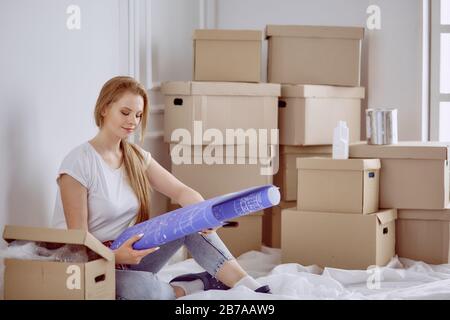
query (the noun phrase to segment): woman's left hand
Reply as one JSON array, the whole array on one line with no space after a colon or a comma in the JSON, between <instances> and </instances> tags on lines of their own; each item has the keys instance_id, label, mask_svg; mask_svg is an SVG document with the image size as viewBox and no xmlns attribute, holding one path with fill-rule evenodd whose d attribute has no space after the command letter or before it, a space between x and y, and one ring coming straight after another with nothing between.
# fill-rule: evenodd
<instances>
[{"instance_id":1,"label":"woman's left hand","mask_svg":"<svg viewBox=\"0 0 450 320\"><path fill-rule=\"evenodd\" d=\"M199 232L199 234L203 235L207 235L211 233L216 232L216 230L220 227L215 227L217 228L211 228L205 229Z\"/></svg>"}]
</instances>

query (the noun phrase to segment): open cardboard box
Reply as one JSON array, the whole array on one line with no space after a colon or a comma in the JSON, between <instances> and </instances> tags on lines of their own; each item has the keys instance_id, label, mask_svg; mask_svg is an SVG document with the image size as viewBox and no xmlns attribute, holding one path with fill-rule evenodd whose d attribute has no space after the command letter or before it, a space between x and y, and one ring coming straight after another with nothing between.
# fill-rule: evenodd
<instances>
[{"instance_id":1,"label":"open cardboard box","mask_svg":"<svg viewBox=\"0 0 450 320\"><path fill-rule=\"evenodd\" d=\"M33 241L45 246L60 247L65 244L70 244L84 246L90 254L93 259L87 262L66 262L35 260L13 259L9 258L5 259L4 296L5 300L48 300L68 300L75 299L79 300L90 299L115 299L115 260L114 253L88 232L84 230L71 230L6 225L2 237L9 243L15 240Z\"/></svg>"}]
</instances>

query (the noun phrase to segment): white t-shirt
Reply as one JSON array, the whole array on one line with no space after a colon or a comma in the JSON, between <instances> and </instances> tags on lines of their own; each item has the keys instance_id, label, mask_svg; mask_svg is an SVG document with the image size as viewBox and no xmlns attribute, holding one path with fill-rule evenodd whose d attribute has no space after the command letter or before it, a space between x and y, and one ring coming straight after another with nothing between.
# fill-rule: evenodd
<instances>
[{"instance_id":1,"label":"white t-shirt","mask_svg":"<svg viewBox=\"0 0 450 320\"><path fill-rule=\"evenodd\" d=\"M57 181L61 174L68 174L87 188L88 220L88 231L101 241L114 240L127 228L136 217L139 206L138 200L126 177L126 171L123 164L119 169L112 169L88 141L73 149L64 159L58 171ZM60 190L58 187L52 225L55 228L67 228L61 197ZM145 158L145 162L148 167L151 159L151 154L138 146Z\"/></svg>"}]
</instances>

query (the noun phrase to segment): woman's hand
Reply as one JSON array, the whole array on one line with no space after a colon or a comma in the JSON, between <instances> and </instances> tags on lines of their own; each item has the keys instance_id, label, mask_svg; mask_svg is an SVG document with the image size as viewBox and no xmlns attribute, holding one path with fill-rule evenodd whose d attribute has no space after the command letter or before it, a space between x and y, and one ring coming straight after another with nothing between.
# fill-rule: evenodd
<instances>
[{"instance_id":1,"label":"woman's hand","mask_svg":"<svg viewBox=\"0 0 450 320\"><path fill-rule=\"evenodd\" d=\"M139 264L143 257L159 249L159 247L142 250L134 250L132 246L134 243L142 238L143 234L139 234L141 235L136 235L132 237L125 242L117 249L113 251L115 255L115 264Z\"/></svg>"}]
</instances>

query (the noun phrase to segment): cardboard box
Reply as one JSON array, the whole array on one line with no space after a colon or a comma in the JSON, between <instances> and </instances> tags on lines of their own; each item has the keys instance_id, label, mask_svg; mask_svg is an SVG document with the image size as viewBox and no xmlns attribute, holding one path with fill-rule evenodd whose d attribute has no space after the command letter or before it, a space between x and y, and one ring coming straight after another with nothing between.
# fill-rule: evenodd
<instances>
[{"instance_id":1,"label":"cardboard box","mask_svg":"<svg viewBox=\"0 0 450 320\"><path fill-rule=\"evenodd\" d=\"M266 30L266 37L268 41L268 82L287 84L319 84L349 86L359 86L361 70L361 45L364 34L364 28L356 27L341 27L323 26L267 25Z\"/></svg>"},{"instance_id":2,"label":"cardboard box","mask_svg":"<svg viewBox=\"0 0 450 320\"><path fill-rule=\"evenodd\" d=\"M398 218L396 222L396 251L398 256L415 260L423 261L430 264L448 264L450 255L449 245L450 215L450 209L442 210L419 210L403 209L398 211Z\"/></svg>"},{"instance_id":3,"label":"cardboard box","mask_svg":"<svg viewBox=\"0 0 450 320\"><path fill-rule=\"evenodd\" d=\"M262 239L262 227L263 211L233 219L229 221L237 223L237 225L222 227L217 230L217 233L227 247L234 256L237 257L244 253L252 250L261 251Z\"/></svg>"},{"instance_id":4,"label":"cardboard box","mask_svg":"<svg viewBox=\"0 0 450 320\"><path fill-rule=\"evenodd\" d=\"M285 209L282 213L282 232L281 236L282 262L287 263L295 262L306 266L315 264L320 266L347 269L365 269L372 265L385 266L395 254L395 221L397 214L395 209L384 210L370 215L358 215L343 213L310 212Z\"/></svg>"},{"instance_id":5,"label":"cardboard box","mask_svg":"<svg viewBox=\"0 0 450 320\"><path fill-rule=\"evenodd\" d=\"M272 184L273 180L273 175L267 175L262 173L269 173L275 171L274 162L274 151L269 151L268 157L254 157L250 156L244 157L236 157L236 146L226 146L223 155L219 157L208 155L205 150L210 147L203 147L198 153L194 151L197 148L189 146L192 151L191 156L191 164L175 164L172 158L172 174L185 184L197 191L206 199L259 185ZM235 150L235 157L227 157L229 149ZM170 145L173 152L170 157L174 157L173 147L182 147L179 145ZM268 150L273 150L273 146L268 146ZM221 160L222 164L215 162L215 160ZM246 152L247 156L250 153Z\"/></svg>"},{"instance_id":6,"label":"cardboard box","mask_svg":"<svg viewBox=\"0 0 450 320\"><path fill-rule=\"evenodd\" d=\"M51 244L73 244L85 246L89 250L97 254L96 259L83 263L34 260L10 259L5 259L4 296L6 300L47 300L96 299L115 299L115 260L114 253L89 233L83 230L71 230L13 226L5 226L3 237L6 241L21 240L50 243Z\"/></svg>"},{"instance_id":7,"label":"cardboard box","mask_svg":"<svg viewBox=\"0 0 450 320\"><path fill-rule=\"evenodd\" d=\"M199 81L214 81L261 82L261 60L262 32L257 30L212 30L204 29L202 30L195 30L193 38L194 42L194 80Z\"/></svg>"},{"instance_id":8,"label":"cardboard box","mask_svg":"<svg viewBox=\"0 0 450 320\"><path fill-rule=\"evenodd\" d=\"M365 142L350 145L349 152L350 158L379 158L381 162L380 183L380 208L417 209L444 209L448 207L450 195L449 188L449 144L440 142L400 142L394 145L369 145Z\"/></svg>"},{"instance_id":9,"label":"cardboard box","mask_svg":"<svg viewBox=\"0 0 450 320\"><path fill-rule=\"evenodd\" d=\"M281 90L281 97L279 100L279 113L280 145L328 145L333 143L333 130L338 124L340 120L345 121L349 129L349 141L352 142L360 141L360 135L361 121L360 117L361 111L361 101L364 97L365 91L363 87L339 87L312 85L282 85Z\"/></svg>"},{"instance_id":10,"label":"cardboard box","mask_svg":"<svg viewBox=\"0 0 450 320\"><path fill-rule=\"evenodd\" d=\"M341 160L337 159L315 158L297 158L298 180L297 206L298 210L311 211L324 211L348 213L369 214L378 211L379 196L380 162L378 159L349 159Z\"/></svg>"},{"instance_id":11,"label":"cardboard box","mask_svg":"<svg viewBox=\"0 0 450 320\"><path fill-rule=\"evenodd\" d=\"M296 158L303 158L317 157L330 158L332 155L332 146L328 145L326 146L280 146L279 151L279 169L276 175L274 175L274 184L280 188L281 200L284 201L297 201L297 181L298 177L296 165Z\"/></svg>"},{"instance_id":12,"label":"cardboard box","mask_svg":"<svg viewBox=\"0 0 450 320\"><path fill-rule=\"evenodd\" d=\"M222 227L217 230L217 233L221 239L233 255L237 257L246 252L253 250L261 251L262 236L263 210L255 213L229 220L232 224ZM180 205L169 203L168 207L170 211L180 208ZM192 258L189 252L188 254L188 258Z\"/></svg>"},{"instance_id":13,"label":"cardboard box","mask_svg":"<svg viewBox=\"0 0 450 320\"><path fill-rule=\"evenodd\" d=\"M296 207L296 202L294 201L289 202L281 201L278 205L264 210L263 223L263 233L262 237L264 245L275 248L281 248L281 212L283 209Z\"/></svg>"},{"instance_id":14,"label":"cardboard box","mask_svg":"<svg viewBox=\"0 0 450 320\"><path fill-rule=\"evenodd\" d=\"M267 129L269 133L271 129L278 129L278 100L281 90L279 84L263 84L212 82L164 82L161 87L162 92L165 96L164 137L164 142L179 142L184 144L203 145L211 143L218 144L245 144L245 142L235 141L226 141L226 129L235 130L240 129L246 132L249 128L259 133L258 129ZM203 133L209 129L215 129L220 131L224 141L203 141ZM191 141L180 141L171 137L173 130L182 128L190 132ZM194 121L201 121L200 129L196 127Z\"/></svg>"}]
</instances>

